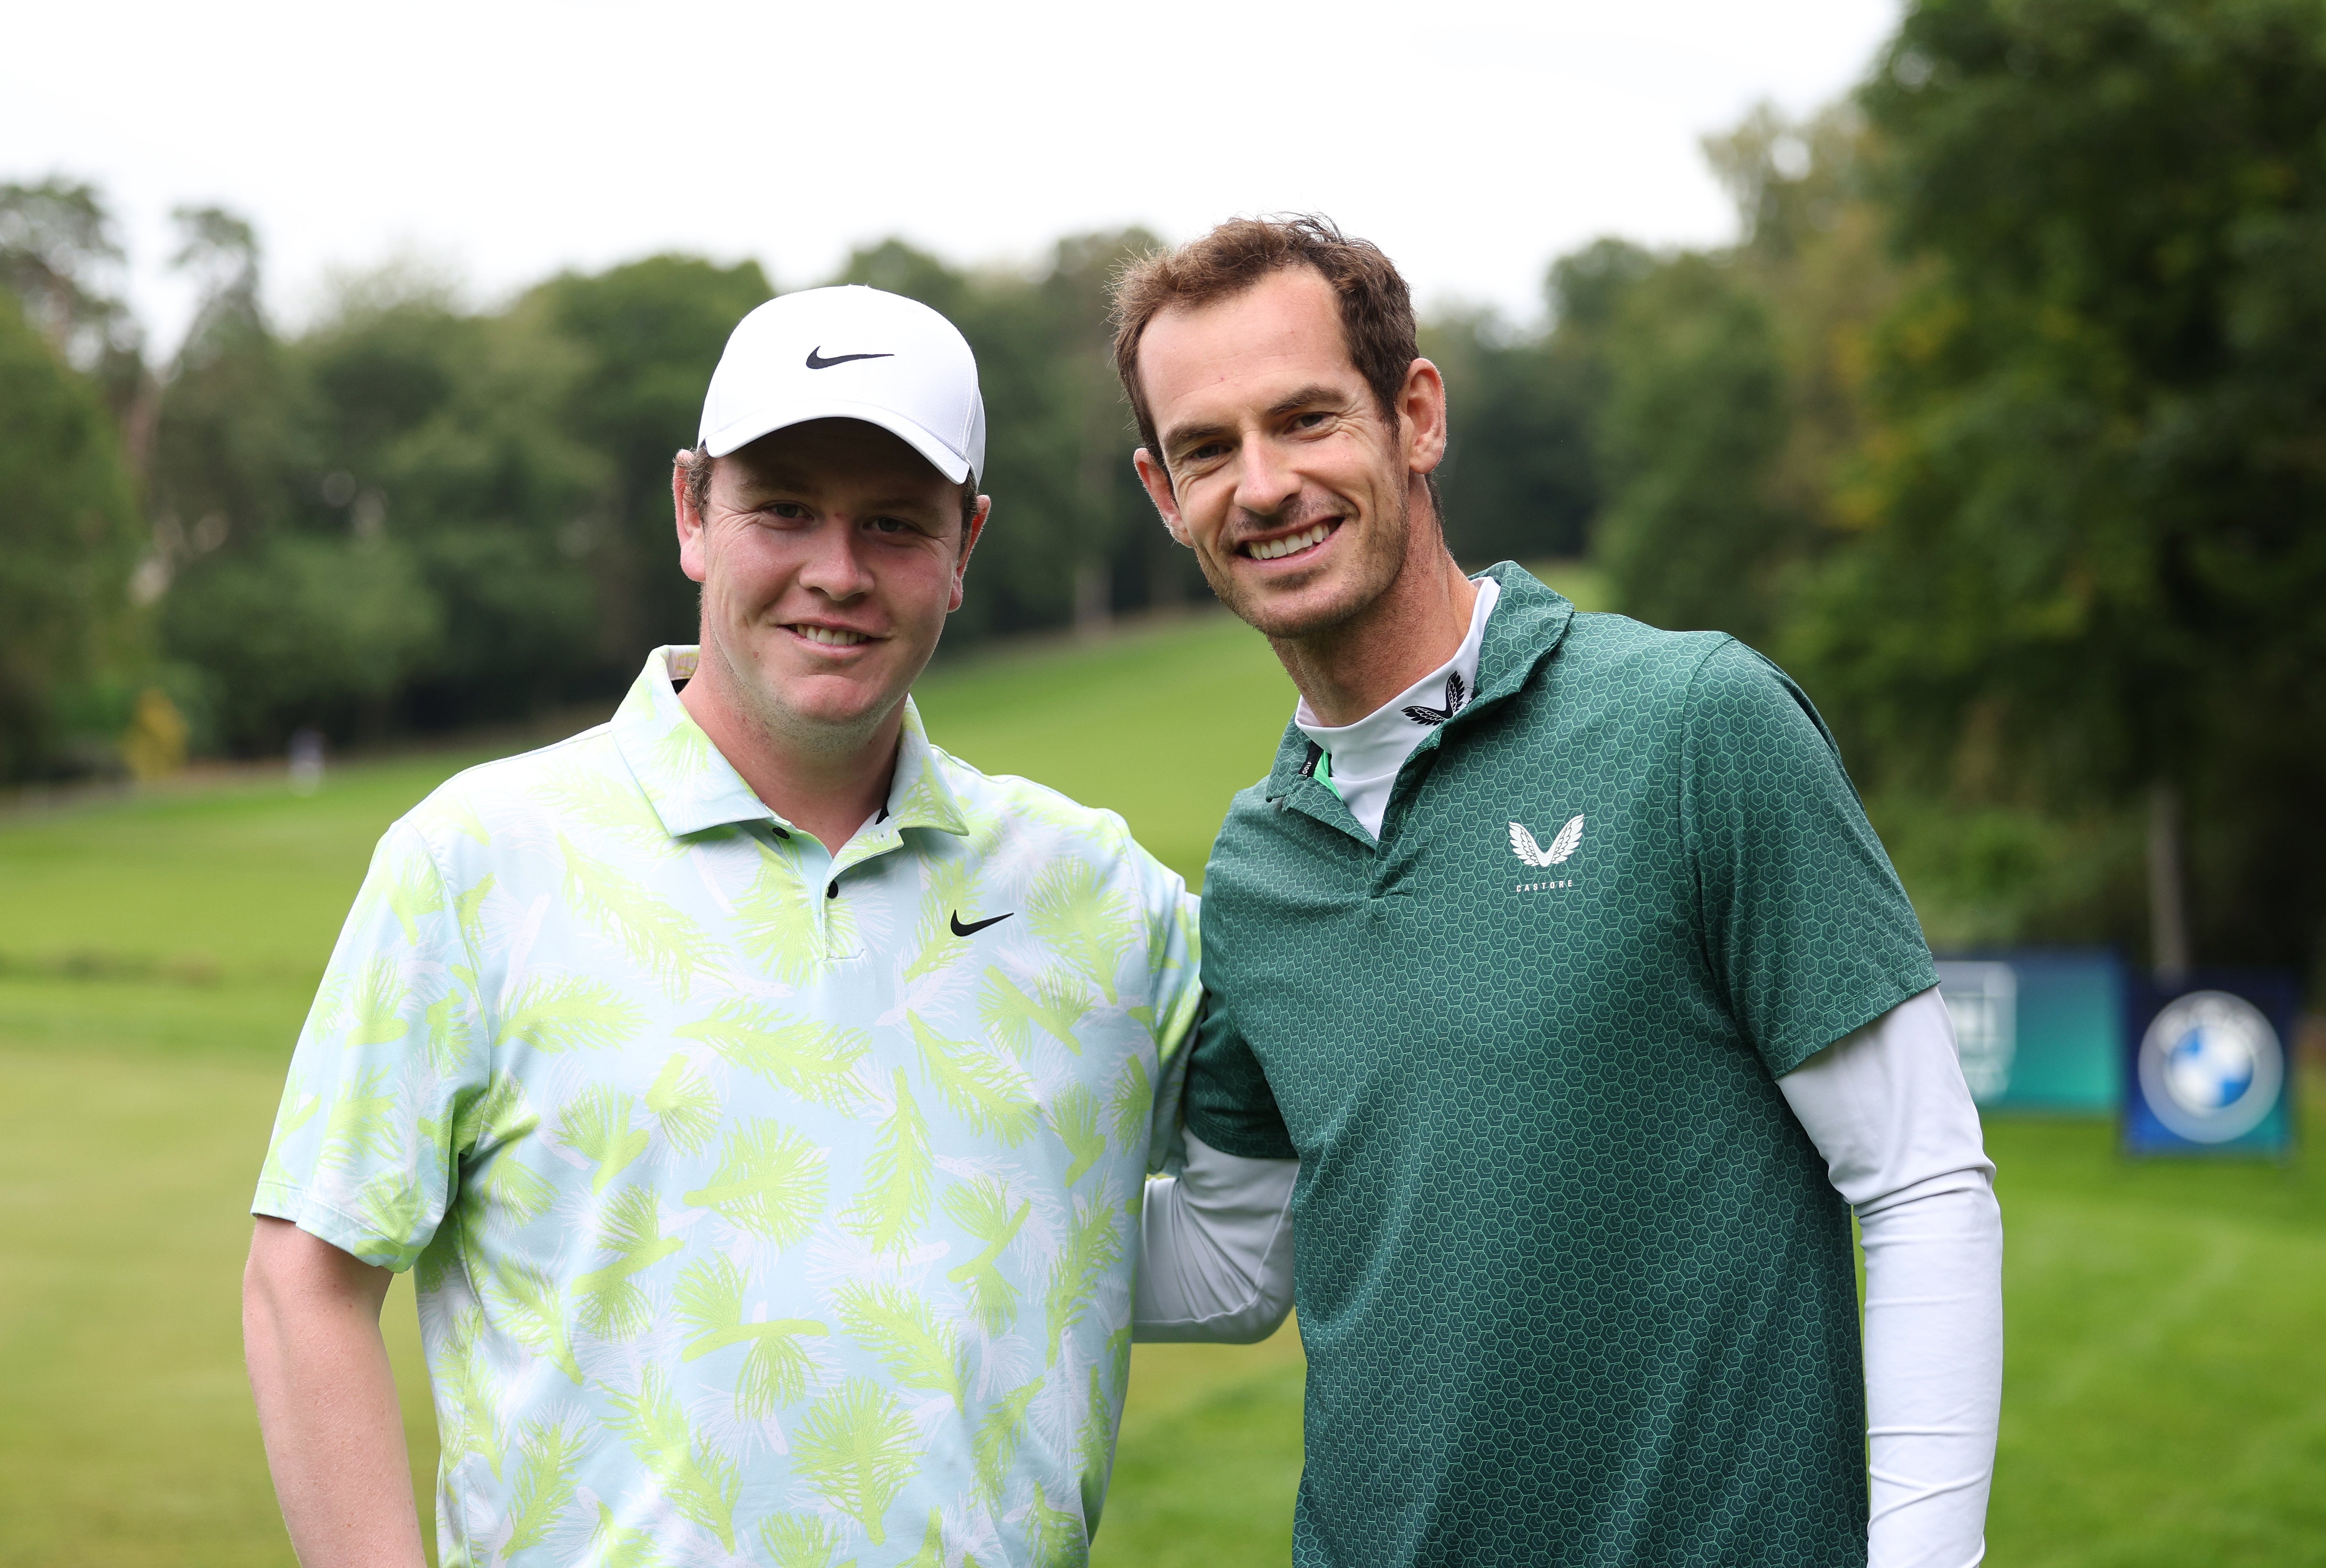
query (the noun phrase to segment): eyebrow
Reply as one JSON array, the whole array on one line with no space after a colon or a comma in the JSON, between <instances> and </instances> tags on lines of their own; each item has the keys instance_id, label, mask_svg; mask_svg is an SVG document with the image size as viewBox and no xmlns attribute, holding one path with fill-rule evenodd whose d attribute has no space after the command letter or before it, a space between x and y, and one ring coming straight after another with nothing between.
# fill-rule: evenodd
<instances>
[{"instance_id":1,"label":"eyebrow","mask_svg":"<svg viewBox=\"0 0 2326 1568\"><path fill-rule=\"evenodd\" d=\"M810 496L815 493L815 487L799 471L780 471L760 475L747 474L741 482L746 497L769 492L795 496ZM875 497L863 509L873 512L897 511L908 513L929 506L925 497L900 492L889 496ZM934 509L941 514L945 508L939 506Z\"/></svg>"},{"instance_id":2,"label":"eyebrow","mask_svg":"<svg viewBox=\"0 0 2326 1568\"><path fill-rule=\"evenodd\" d=\"M1345 390L1320 383L1303 386L1279 399L1264 412L1271 417L1280 416L1321 404L1344 404L1347 401ZM1234 427L1226 423L1180 424L1166 432L1163 442L1167 452L1175 452L1193 442L1227 433Z\"/></svg>"}]
</instances>

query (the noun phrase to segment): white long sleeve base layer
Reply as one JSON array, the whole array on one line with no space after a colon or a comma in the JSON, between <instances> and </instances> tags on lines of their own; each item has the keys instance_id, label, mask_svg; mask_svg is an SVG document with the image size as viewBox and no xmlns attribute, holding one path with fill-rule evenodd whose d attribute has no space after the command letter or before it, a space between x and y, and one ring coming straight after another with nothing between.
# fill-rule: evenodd
<instances>
[{"instance_id":1,"label":"white long sleeve base layer","mask_svg":"<svg viewBox=\"0 0 2326 1568\"><path fill-rule=\"evenodd\" d=\"M1256 1342L1273 1333L1291 1310L1293 1293L1293 1232L1289 1211L1298 1161L1238 1157L1213 1148L1190 1131L1184 1134L1187 1157L1179 1176L1149 1178L1146 1184L1133 1309L1133 1338L1139 1341Z\"/></svg>"},{"instance_id":2,"label":"white long sleeve base layer","mask_svg":"<svg viewBox=\"0 0 2326 1568\"><path fill-rule=\"evenodd\" d=\"M1871 1475L1869 1568L1967 1568L1984 1560L1983 1531L1996 1439L2002 1377L2001 1219L1976 1109L1959 1068L1950 1016L1934 988L1818 1053L1777 1082L1828 1165L1829 1179L1857 1215L1865 1268L1864 1347Z\"/></svg>"}]
</instances>

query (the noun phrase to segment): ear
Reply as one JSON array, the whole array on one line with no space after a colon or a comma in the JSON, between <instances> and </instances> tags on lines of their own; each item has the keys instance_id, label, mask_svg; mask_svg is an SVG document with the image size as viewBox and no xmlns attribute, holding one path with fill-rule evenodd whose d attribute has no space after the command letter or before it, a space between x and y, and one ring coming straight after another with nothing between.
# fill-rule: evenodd
<instances>
[{"instance_id":1,"label":"ear","mask_svg":"<svg viewBox=\"0 0 2326 1568\"><path fill-rule=\"evenodd\" d=\"M1192 546L1191 533L1179 511L1168 471L1142 447L1133 453L1134 469L1174 541L1183 546Z\"/></svg>"},{"instance_id":2,"label":"ear","mask_svg":"<svg viewBox=\"0 0 2326 1568\"><path fill-rule=\"evenodd\" d=\"M681 569L687 578L700 584L706 580L707 559L704 537L704 522L693 505L689 483L691 474L690 453L683 450L675 457L672 481L673 500Z\"/></svg>"},{"instance_id":3,"label":"ear","mask_svg":"<svg viewBox=\"0 0 2326 1568\"><path fill-rule=\"evenodd\" d=\"M1442 376L1433 363L1419 357L1411 363L1398 403L1408 446L1408 468L1412 474L1426 475L1434 471L1444 460L1448 438L1447 397Z\"/></svg>"},{"instance_id":4,"label":"ear","mask_svg":"<svg viewBox=\"0 0 2326 1568\"><path fill-rule=\"evenodd\" d=\"M954 570L948 608L948 614L961 608L964 596L964 580L971 555L991 515L991 501L990 496L982 495L977 497L973 512L965 525L960 549Z\"/></svg>"}]
</instances>

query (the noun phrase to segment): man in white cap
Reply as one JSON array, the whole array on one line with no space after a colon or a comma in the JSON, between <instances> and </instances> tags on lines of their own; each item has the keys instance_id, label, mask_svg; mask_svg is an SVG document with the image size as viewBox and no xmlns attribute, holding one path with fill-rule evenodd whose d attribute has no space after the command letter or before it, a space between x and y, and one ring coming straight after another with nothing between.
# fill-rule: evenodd
<instances>
[{"instance_id":1,"label":"man in white cap","mask_svg":"<svg viewBox=\"0 0 2326 1568\"><path fill-rule=\"evenodd\" d=\"M701 648L657 648L611 722L552 747L463 773L396 823L382 841L300 1041L258 1189L245 1311L247 1358L277 1490L303 1565L423 1562L378 1309L392 1272L414 1267L442 1447L437 1505L441 1563L1048 1563L1083 1561L1110 1469L1134 1314L1152 1337L1251 1339L1274 1329L1287 1304L1251 1282L1283 1277L1289 1170L1221 1155L1149 1188L1142 1256L1140 1184L1176 1116L1176 1071L1199 1004L1193 900L1119 821L1018 778L990 778L931 746L907 691L932 654L991 505L976 492L985 428L970 348L935 311L870 288L829 288L771 301L738 326L711 384L699 444L673 472L681 563L702 586Z\"/></svg>"}]
</instances>

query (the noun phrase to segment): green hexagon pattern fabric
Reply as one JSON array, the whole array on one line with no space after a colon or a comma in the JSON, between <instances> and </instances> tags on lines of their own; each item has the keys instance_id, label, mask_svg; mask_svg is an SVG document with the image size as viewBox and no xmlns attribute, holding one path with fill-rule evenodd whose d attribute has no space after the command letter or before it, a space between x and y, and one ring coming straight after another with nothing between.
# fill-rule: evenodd
<instances>
[{"instance_id":1,"label":"green hexagon pattern fabric","mask_svg":"<svg viewBox=\"0 0 2326 1568\"><path fill-rule=\"evenodd\" d=\"M1238 796L1211 859L1202 916L1209 1006L1188 1073L1188 1127L1228 1153L1302 1160L1295 1197L1297 1301L1310 1369L1294 1561L1304 1568L1524 1563L1595 1568L1823 1568L1865 1562L1863 1400L1848 1214L1774 1079L1936 980L1917 921L1808 700L1766 661L1725 636L1659 632L1616 616L1586 615L1506 562L1473 702L1423 741L1396 781L1377 849L1310 771L1313 748L1290 728L1270 778Z\"/></svg>"}]
</instances>

